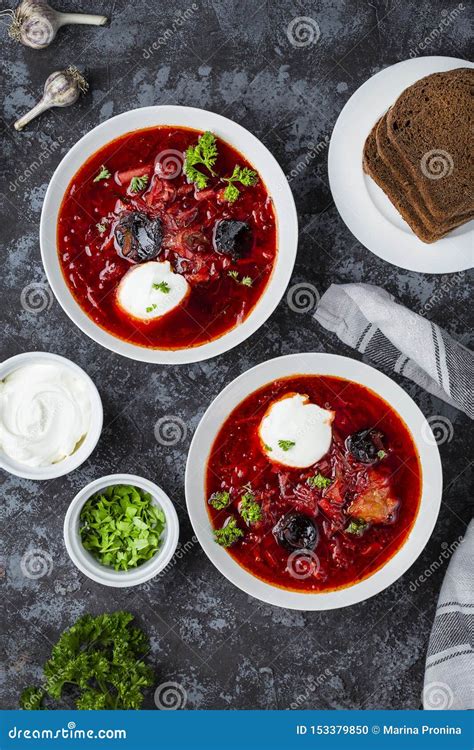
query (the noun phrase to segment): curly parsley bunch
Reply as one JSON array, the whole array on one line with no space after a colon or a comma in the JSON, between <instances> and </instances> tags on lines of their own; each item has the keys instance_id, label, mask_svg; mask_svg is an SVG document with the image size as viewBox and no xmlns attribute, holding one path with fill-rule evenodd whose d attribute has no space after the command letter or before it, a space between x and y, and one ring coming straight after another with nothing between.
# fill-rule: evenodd
<instances>
[{"instance_id":1,"label":"curly parsley bunch","mask_svg":"<svg viewBox=\"0 0 474 750\"><path fill-rule=\"evenodd\" d=\"M97 616L85 615L63 633L52 651L51 657L44 666L44 685L40 687L29 687L24 690L19 702L23 709L43 709L43 701L46 696L56 700L72 695L77 709L138 709L142 706L144 689L153 684L153 670L142 661L149 649L149 643L146 635L140 628L132 626L133 615L127 612L116 612Z\"/></svg>"}]
</instances>

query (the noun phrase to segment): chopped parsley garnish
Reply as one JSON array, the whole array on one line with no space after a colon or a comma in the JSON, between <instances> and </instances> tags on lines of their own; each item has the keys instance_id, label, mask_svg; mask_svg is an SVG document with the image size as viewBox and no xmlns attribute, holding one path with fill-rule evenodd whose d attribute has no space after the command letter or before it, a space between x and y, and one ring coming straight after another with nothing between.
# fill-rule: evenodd
<instances>
[{"instance_id":1,"label":"chopped parsley garnish","mask_svg":"<svg viewBox=\"0 0 474 750\"><path fill-rule=\"evenodd\" d=\"M228 184L224 192L224 199L230 202L235 202L238 198L240 194L240 190L234 185L235 181L245 186L252 186L256 184L258 179L256 172L246 167L242 168L236 165L231 176L227 178L221 178Z\"/></svg>"},{"instance_id":2,"label":"chopped parsley garnish","mask_svg":"<svg viewBox=\"0 0 474 750\"><path fill-rule=\"evenodd\" d=\"M158 290L166 294L170 292L170 287L168 283L164 281L160 281L162 282L152 284L153 289Z\"/></svg>"},{"instance_id":3,"label":"chopped parsley garnish","mask_svg":"<svg viewBox=\"0 0 474 750\"><path fill-rule=\"evenodd\" d=\"M230 493L227 491L217 491L212 494L209 499L209 504L217 510L223 509L229 505L230 501Z\"/></svg>"},{"instance_id":4,"label":"chopped parsley garnish","mask_svg":"<svg viewBox=\"0 0 474 750\"><path fill-rule=\"evenodd\" d=\"M263 515L260 504L255 501L255 495L251 492L246 492L242 497L239 507L240 514L246 523L250 525L262 519Z\"/></svg>"},{"instance_id":5,"label":"chopped parsley garnish","mask_svg":"<svg viewBox=\"0 0 474 750\"><path fill-rule=\"evenodd\" d=\"M228 270L228 276L233 279L238 283L242 285L247 287L251 287L253 282L252 278L249 276L243 276L242 279L239 279L239 275L238 271L234 270L230 270L229 272Z\"/></svg>"},{"instance_id":6,"label":"chopped parsley garnish","mask_svg":"<svg viewBox=\"0 0 474 750\"><path fill-rule=\"evenodd\" d=\"M94 178L93 182L99 182L99 181L107 179L111 177L111 174L109 170L103 165L102 165L100 170L96 177Z\"/></svg>"},{"instance_id":7,"label":"chopped parsley garnish","mask_svg":"<svg viewBox=\"0 0 474 750\"><path fill-rule=\"evenodd\" d=\"M349 524L345 530L345 532L353 535L360 536L364 533L367 528L369 524L365 521L361 519L352 519Z\"/></svg>"},{"instance_id":8,"label":"chopped parsley garnish","mask_svg":"<svg viewBox=\"0 0 474 750\"><path fill-rule=\"evenodd\" d=\"M377 453L377 457L380 459L382 459L386 457L387 456L387 452L384 450L379 450Z\"/></svg>"},{"instance_id":9,"label":"chopped parsley garnish","mask_svg":"<svg viewBox=\"0 0 474 750\"><path fill-rule=\"evenodd\" d=\"M244 536L244 532L237 526L237 521L233 518L229 518L221 529L215 529L213 532L215 541L220 545L224 547L228 547L235 543L239 539Z\"/></svg>"},{"instance_id":10,"label":"chopped parsley garnish","mask_svg":"<svg viewBox=\"0 0 474 750\"><path fill-rule=\"evenodd\" d=\"M154 302L153 304L147 307L146 308L146 312L149 313L153 312L157 307L157 306Z\"/></svg>"},{"instance_id":11,"label":"chopped parsley garnish","mask_svg":"<svg viewBox=\"0 0 474 750\"><path fill-rule=\"evenodd\" d=\"M331 478L324 477L322 474L318 473L315 475L306 479L308 486L320 489L324 489L328 487L332 482Z\"/></svg>"},{"instance_id":12,"label":"chopped parsley garnish","mask_svg":"<svg viewBox=\"0 0 474 750\"><path fill-rule=\"evenodd\" d=\"M271 452L272 450L272 448L268 445L264 443L264 447L267 452Z\"/></svg>"},{"instance_id":13,"label":"chopped parsley garnish","mask_svg":"<svg viewBox=\"0 0 474 750\"><path fill-rule=\"evenodd\" d=\"M144 175L140 177L133 177L130 182L129 188L132 193L136 193L140 192L145 189L148 182L148 175Z\"/></svg>"},{"instance_id":14,"label":"chopped parsley garnish","mask_svg":"<svg viewBox=\"0 0 474 750\"><path fill-rule=\"evenodd\" d=\"M140 488L128 485L112 485L92 495L83 506L80 516L80 534L83 546L103 565L112 567L117 571L136 567L151 559L160 547L162 533L165 527L165 517L162 509L153 503L151 495Z\"/></svg>"},{"instance_id":15,"label":"chopped parsley garnish","mask_svg":"<svg viewBox=\"0 0 474 750\"><path fill-rule=\"evenodd\" d=\"M215 136L211 132L207 131L199 137L198 142L195 146L190 146L186 149L184 167L183 169L189 181L195 183L198 189L206 188L209 179L209 176L196 168L196 165L204 165L212 176L217 176L213 169L217 158L217 145Z\"/></svg>"},{"instance_id":16,"label":"chopped parsley garnish","mask_svg":"<svg viewBox=\"0 0 474 750\"><path fill-rule=\"evenodd\" d=\"M279 440L278 443L279 447L285 452L294 447L296 443L294 441L288 440Z\"/></svg>"}]
</instances>

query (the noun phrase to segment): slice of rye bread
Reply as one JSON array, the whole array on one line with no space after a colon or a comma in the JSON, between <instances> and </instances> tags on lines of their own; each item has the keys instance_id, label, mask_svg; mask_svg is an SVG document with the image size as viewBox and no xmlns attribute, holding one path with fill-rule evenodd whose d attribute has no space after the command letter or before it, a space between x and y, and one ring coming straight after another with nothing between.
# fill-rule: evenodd
<instances>
[{"instance_id":1,"label":"slice of rye bread","mask_svg":"<svg viewBox=\"0 0 474 750\"><path fill-rule=\"evenodd\" d=\"M364 170L384 192L395 207L419 239L428 244L435 242L451 230L437 232L430 231L423 223L402 191L400 191L398 183L394 179L392 174L380 157L377 149L376 132L379 121L376 122L366 140L363 153L363 166Z\"/></svg>"},{"instance_id":2,"label":"slice of rye bread","mask_svg":"<svg viewBox=\"0 0 474 750\"><path fill-rule=\"evenodd\" d=\"M435 219L429 210L421 194L402 161L399 157L397 151L389 139L387 132L387 113L379 120L376 130L376 138L378 154L391 172L394 179L398 184L398 188L410 202L411 206L427 229L434 233L447 232L458 226L462 220L469 221L474 215L472 211L462 213L445 222L440 222Z\"/></svg>"},{"instance_id":3,"label":"slice of rye bread","mask_svg":"<svg viewBox=\"0 0 474 750\"><path fill-rule=\"evenodd\" d=\"M474 180L474 171L470 151L470 124L473 99L474 69L460 68L452 71L432 74L418 81L403 92L387 114L387 130L388 136L417 186L430 212L437 221L447 221L456 216L474 210L474 198L472 188Z\"/></svg>"},{"instance_id":4,"label":"slice of rye bread","mask_svg":"<svg viewBox=\"0 0 474 750\"><path fill-rule=\"evenodd\" d=\"M363 153L363 166L364 170L376 183L384 192L397 210L408 224L414 233L425 243L431 243L440 238L437 234L427 229L402 192L398 189L398 185L394 180L391 172L382 160L377 150L376 131L379 120L373 127L366 140Z\"/></svg>"}]
</instances>

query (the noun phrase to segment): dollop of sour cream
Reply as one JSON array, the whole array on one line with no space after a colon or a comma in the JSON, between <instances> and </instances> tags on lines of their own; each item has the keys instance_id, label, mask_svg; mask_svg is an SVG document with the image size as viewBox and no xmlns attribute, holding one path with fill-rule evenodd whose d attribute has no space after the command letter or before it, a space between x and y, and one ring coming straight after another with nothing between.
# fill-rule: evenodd
<instances>
[{"instance_id":1,"label":"dollop of sour cream","mask_svg":"<svg viewBox=\"0 0 474 750\"><path fill-rule=\"evenodd\" d=\"M129 316L144 321L149 321L162 317L183 303L189 292L189 284L183 276L172 271L169 261L160 262L156 261L149 261L135 266L128 270L120 282L117 291L117 300L119 305Z\"/></svg>"},{"instance_id":2,"label":"dollop of sour cream","mask_svg":"<svg viewBox=\"0 0 474 750\"><path fill-rule=\"evenodd\" d=\"M258 428L262 448L265 454L270 461L294 468L306 468L316 463L328 452L332 439L332 423L335 417L335 412L324 409L309 401L308 395L296 393L289 393L270 404Z\"/></svg>"},{"instance_id":3,"label":"dollop of sour cream","mask_svg":"<svg viewBox=\"0 0 474 750\"><path fill-rule=\"evenodd\" d=\"M0 384L0 449L12 459L31 467L47 466L61 461L72 454L86 435L89 429L91 420L91 405L86 381L61 364L38 363L23 366L9 374Z\"/></svg>"}]
</instances>

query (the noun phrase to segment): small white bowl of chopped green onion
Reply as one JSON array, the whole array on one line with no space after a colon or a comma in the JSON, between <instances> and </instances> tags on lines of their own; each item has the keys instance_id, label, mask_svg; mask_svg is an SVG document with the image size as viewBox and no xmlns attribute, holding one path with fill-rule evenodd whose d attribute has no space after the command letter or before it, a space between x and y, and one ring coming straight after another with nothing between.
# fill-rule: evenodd
<instances>
[{"instance_id":1,"label":"small white bowl of chopped green onion","mask_svg":"<svg viewBox=\"0 0 474 750\"><path fill-rule=\"evenodd\" d=\"M64 525L64 538L67 551L72 561L82 573L98 583L113 587L130 587L144 583L162 572L169 563L176 549L179 536L179 521L174 507L168 496L155 484L139 476L127 474L116 474L103 477L90 483L79 492L72 501L66 514Z\"/></svg>"}]
</instances>

